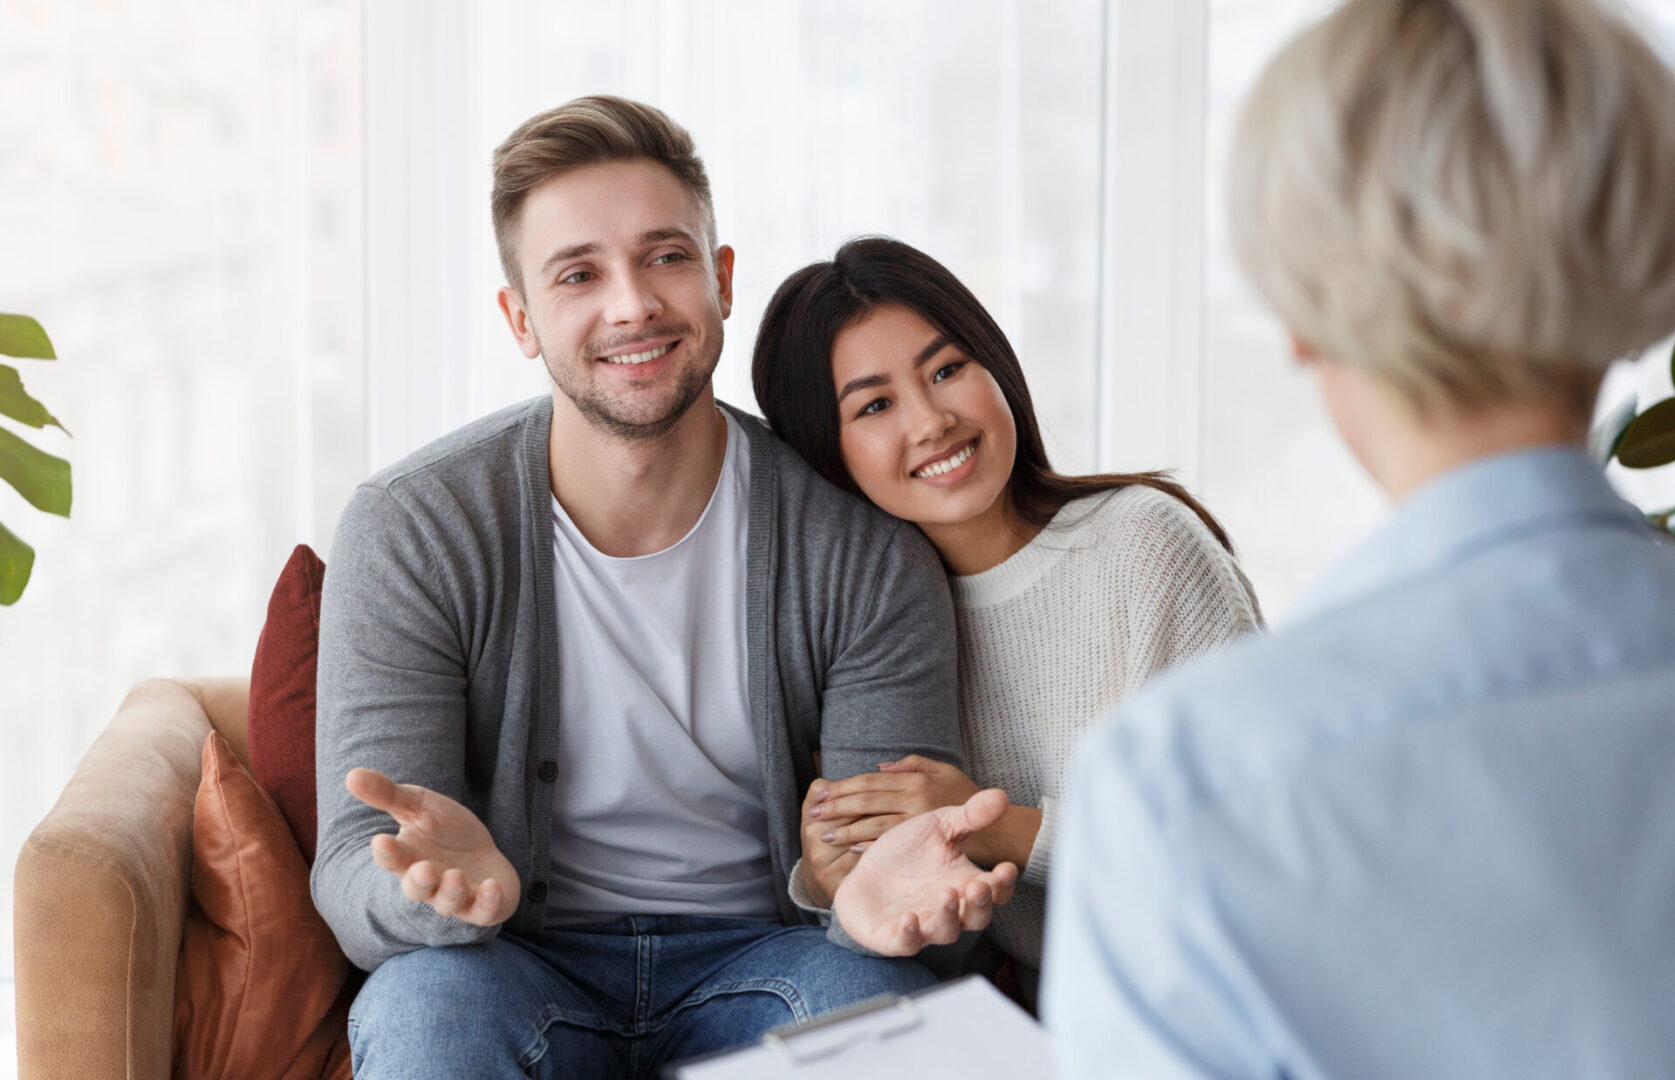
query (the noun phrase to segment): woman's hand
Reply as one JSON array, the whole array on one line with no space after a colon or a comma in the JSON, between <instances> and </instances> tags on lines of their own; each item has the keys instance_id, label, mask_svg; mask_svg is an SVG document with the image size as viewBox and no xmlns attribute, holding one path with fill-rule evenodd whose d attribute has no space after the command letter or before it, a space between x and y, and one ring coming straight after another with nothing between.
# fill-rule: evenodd
<instances>
[{"instance_id":1,"label":"woman's hand","mask_svg":"<svg viewBox=\"0 0 1675 1080\"><path fill-rule=\"evenodd\" d=\"M804 852L820 844L860 853L891 828L916 815L944 807L963 805L979 787L957 767L913 754L897 761L880 764L878 773L863 774L827 784L822 795L812 788L804 806ZM992 825L964 839L965 855L981 866L991 867L1010 861L1021 870L1027 865L1043 818L1038 808L1013 805ZM811 819L820 823L820 828L809 828ZM835 895L835 881L827 892Z\"/></svg>"},{"instance_id":2,"label":"woman's hand","mask_svg":"<svg viewBox=\"0 0 1675 1080\"><path fill-rule=\"evenodd\" d=\"M803 813L801 830L802 852L801 876L804 888L810 899L819 907L829 908L840 884L855 865L860 853L849 848L822 842L821 836L836 827L846 827L851 819L811 814L812 810L829 796L830 782L820 778L811 784L802 806Z\"/></svg>"},{"instance_id":3,"label":"woman's hand","mask_svg":"<svg viewBox=\"0 0 1675 1080\"><path fill-rule=\"evenodd\" d=\"M812 802L805 800L805 858L809 844L807 838L811 833L821 844L860 851L891 828L911 817L947 806L960 806L979 789L959 768L914 754L902 759L881 764L878 771L827 783L821 792L809 791ZM809 828L811 819L818 827Z\"/></svg>"}]
</instances>

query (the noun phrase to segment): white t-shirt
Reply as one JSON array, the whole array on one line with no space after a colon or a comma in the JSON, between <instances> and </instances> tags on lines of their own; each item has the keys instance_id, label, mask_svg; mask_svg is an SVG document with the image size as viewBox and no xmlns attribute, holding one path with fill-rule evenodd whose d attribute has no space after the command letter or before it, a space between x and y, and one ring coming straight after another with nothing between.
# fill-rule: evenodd
<instances>
[{"instance_id":1,"label":"white t-shirt","mask_svg":"<svg viewBox=\"0 0 1675 1080\"><path fill-rule=\"evenodd\" d=\"M561 713L546 925L571 925L637 913L777 918L757 752L748 709L745 594L748 527L749 459L747 437L734 419L724 415L728 430L724 462L716 489L699 520L685 537L664 551L629 559L604 556L585 539L557 501L553 500Z\"/></svg>"}]
</instances>

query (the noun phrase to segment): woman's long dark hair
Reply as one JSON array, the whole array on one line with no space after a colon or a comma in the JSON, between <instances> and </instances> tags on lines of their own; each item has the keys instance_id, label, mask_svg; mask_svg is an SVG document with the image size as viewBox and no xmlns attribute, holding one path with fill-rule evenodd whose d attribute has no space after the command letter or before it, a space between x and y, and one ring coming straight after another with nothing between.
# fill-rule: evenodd
<instances>
[{"instance_id":1,"label":"woman's long dark hair","mask_svg":"<svg viewBox=\"0 0 1675 1080\"><path fill-rule=\"evenodd\" d=\"M1007 489L1017 514L1032 526L1044 527L1065 504L1085 496L1141 484L1168 493L1191 508L1223 546L1232 551L1227 535L1211 514L1163 472L1066 476L1052 470L1019 361L1005 335L974 295L942 264L909 245L886 237L862 237L845 242L831 261L808 265L781 284L764 312L753 355L753 381L757 401L771 427L821 475L844 490L862 496L841 457L838 414L830 359L836 335L883 305L897 304L918 314L994 378L1010 408L1017 433L1017 450Z\"/></svg>"}]
</instances>

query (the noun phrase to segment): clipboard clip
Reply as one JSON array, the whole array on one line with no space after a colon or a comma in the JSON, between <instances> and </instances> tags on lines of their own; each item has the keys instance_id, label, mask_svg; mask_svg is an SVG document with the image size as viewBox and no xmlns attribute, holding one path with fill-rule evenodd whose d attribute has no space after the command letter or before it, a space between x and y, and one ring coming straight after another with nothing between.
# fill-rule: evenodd
<instances>
[{"instance_id":1,"label":"clipboard clip","mask_svg":"<svg viewBox=\"0 0 1675 1080\"><path fill-rule=\"evenodd\" d=\"M836 1055L854 1044L864 1042L880 1042L920 1027L924 1019L918 1005L910 998L899 995L882 995L861 1002L798 1026L779 1029L763 1036L762 1043L774 1049L791 1064L802 1065Z\"/></svg>"}]
</instances>

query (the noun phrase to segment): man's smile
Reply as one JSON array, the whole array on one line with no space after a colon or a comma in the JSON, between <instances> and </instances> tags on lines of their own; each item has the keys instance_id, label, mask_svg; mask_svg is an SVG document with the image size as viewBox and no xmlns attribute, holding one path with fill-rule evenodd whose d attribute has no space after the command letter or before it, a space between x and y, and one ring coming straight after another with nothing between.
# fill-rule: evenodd
<instances>
[{"instance_id":1,"label":"man's smile","mask_svg":"<svg viewBox=\"0 0 1675 1080\"><path fill-rule=\"evenodd\" d=\"M678 339L659 346L640 351L601 356L598 359L604 362L615 364L637 365L646 363L664 355L672 349L678 343Z\"/></svg>"}]
</instances>

